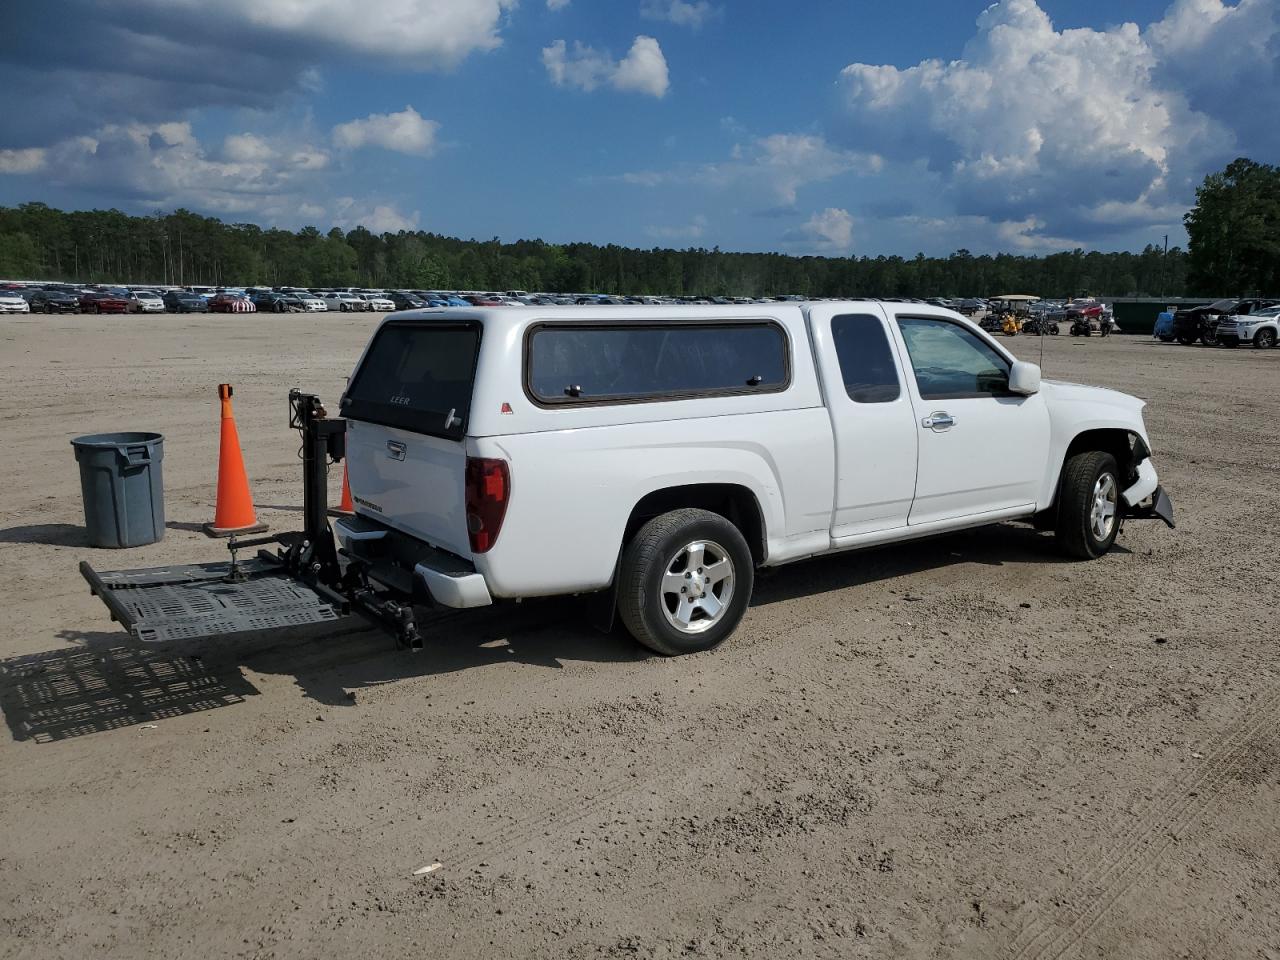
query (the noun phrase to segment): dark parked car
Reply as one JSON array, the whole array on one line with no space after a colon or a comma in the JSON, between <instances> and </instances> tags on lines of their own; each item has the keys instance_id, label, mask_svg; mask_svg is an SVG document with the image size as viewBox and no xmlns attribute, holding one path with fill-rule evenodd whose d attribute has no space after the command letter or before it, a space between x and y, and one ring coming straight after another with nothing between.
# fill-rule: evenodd
<instances>
[{"instance_id":1,"label":"dark parked car","mask_svg":"<svg viewBox=\"0 0 1280 960\"><path fill-rule=\"evenodd\" d=\"M1255 299L1225 299L1206 305L1176 312L1173 319L1173 336L1182 345L1192 345L1198 340L1206 345L1216 344L1216 327L1221 317L1231 315L1247 315L1265 307L1276 305L1277 300Z\"/></svg>"},{"instance_id":2,"label":"dark parked car","mask_svg":"<svg viewBox=\"0 0 1280 960\"><path fill-rule=\"evenodd\" d=\"M32 312L57 313L73 313L79 311L79 298L72 294L62 290L38 289L31 292L27 298Z\"/></svg>"},{"instance_id":3,"label":"dark parked car","mask_svg":"<svg viewBox=\"0 0 1280 960\"><path fill-rule=\"evenodd\" d=\"M395 310L421 309L428 305L426 301L417 296L412 294L395 292L388 296L394 305Z\"/></svg>"},{"instance_id":4,"label":"dark parked car","mask_svg":"<svg viewBox=\"0 0 1280 960\"><path fill-rule=\"evenodd\" d=\"M273 291L266 293L261 293L251 298L259 311L283 313L288 312L304 312L306 308L301 299L292 293Z\"/></svg>"},{"instance_id":5,"label":"dark parked car","mask_svg":"<svg viewBox=\"0 0 1280 960\"><path fill-rule=\"evenodd\" d=\"M82 312L99 314L106 313L127 313L131 308L131 302L129 298L109 291L101 290L91 290L82 294L79 301L79 305Z\"/></svg>"},{"instance_id":6,"label":"dark parked car","mask_svg":"<svg viewBox=\"0 0 1280 960\"><path fill-rule=\"evenodd\" d=\"M198 294L183 290L170 290L165 293L162 298L167 312L176 313L208 312L208 302Z\"/></svg>"}]
</instances>

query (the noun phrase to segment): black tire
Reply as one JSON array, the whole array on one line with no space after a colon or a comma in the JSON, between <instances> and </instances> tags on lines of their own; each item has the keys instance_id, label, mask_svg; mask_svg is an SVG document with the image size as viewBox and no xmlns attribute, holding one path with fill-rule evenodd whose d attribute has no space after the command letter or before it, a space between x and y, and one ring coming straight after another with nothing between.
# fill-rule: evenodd
<instances>
[{"instance_id":1,"label":"black tire","mask_svg":"<svg viewBox=\"0 0 1280 960\"><path fill-rule=\"evenodd\" d=\"M1167 343L1175 341L1173 335L1159 335L1158 339L1162 342Z\"/></svg>"},{"instance_id":2,"label":"black tire","mask_svg":"<svg viewBox=\"0 0 1280 960\"><path fill-rule=\"evenodd\" d=\"M617 608L623 623L636 640L658 654L672 656L708 650L718 645L736 629L748 607L754 582L754 565L749 547L737 527L721 515L701 509L685 508L666 513L647 522L624 548L617 587ZM685 632L669 622L667 610L681 609L682 598L673 592L664 595L662 584L667 573L689 572L671 569L687 558L683 547L702 540L720 549L730 564L730 597L713 624L696 632ZM709 588L698 586L699 591L716 589L714 584Z\"/></svg>"},{"instance_id":3,"label":"black tire","mask_svg":"<svg viewBox=\"0 0 1280 960\"><path fill-rule=\"evenodd\" d=\"M1120 479L1115 458L1111 454L1101 451L1087 451L1072 456L1065 465L1060 486L1057 515L1056 536L1059 546L1069 556L1080 559L1095 559L1107 553L1113 544L1120 528L1120 513L1122 506L1120 498ZM1093 526L1095 494L1104 477L1109 477L1115 498L1115 513L1112 518L1108 535L1099 537Z\"/></svg>"},{"instance_id":4,"label":"black tire","mask_svg":"<svg viewBox=\"0 0 1280 960\"><path fill-rule=\"evenodd\" d=\"M1258 331L1253 338L1253 344L1255 348L1264 349L1275 348L1277 341L1276 331L1267 328Z\"/></svg>"},{"instance_id":5,"label":"black tire","mask_svg":"<svg viewBox=\"0 0 1280 960\"><path fill-rule=\"evenodd\" d=\"M1177 337L1178 343L1185 346L1190 346L1195 344L1196 340L1195 336L1189 336L1183 335Z\"/></svg>"}]
</instances>

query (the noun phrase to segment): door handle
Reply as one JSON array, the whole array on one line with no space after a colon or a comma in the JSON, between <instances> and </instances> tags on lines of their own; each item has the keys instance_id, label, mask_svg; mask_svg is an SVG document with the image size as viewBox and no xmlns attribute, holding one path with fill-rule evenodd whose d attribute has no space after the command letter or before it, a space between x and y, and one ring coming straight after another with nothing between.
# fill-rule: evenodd
<instances>
[{"instance_id":1,"label":"door handle","mask_svg":"<svg viewBox=\"0 0 1280 960\"><path fill-rule=\"evenodd\" d=\"M948 430L955 425L956 421L953 417L944 411L935 411L929 417L923 418L921 422L923 427L931 429L937 432L942 432Z\"/></svg>"},{"instance_id":2,"label":"door handle","mask_svg":"<svg viewBox=\"0 0 1280 960\"><path fill-rule=\"evenodd\" d=\"M387 441L388 456L392 459L399 461L405 461L407 450L406 444L396 441Z\"/></svg>"}]
</instances>

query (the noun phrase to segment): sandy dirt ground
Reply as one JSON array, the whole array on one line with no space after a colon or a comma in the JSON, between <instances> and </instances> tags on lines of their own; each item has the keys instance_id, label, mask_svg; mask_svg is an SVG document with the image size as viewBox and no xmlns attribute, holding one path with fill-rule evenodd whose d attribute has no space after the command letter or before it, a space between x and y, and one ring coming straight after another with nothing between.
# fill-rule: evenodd
<instances>
[{"instance_id":1,"label":"sandy dirt ground","mask_svg":"<svg viewBox=\"0 0 1280 960\"><path fill-rule=\"evenodd\" d=\"M286 429L285 391L298 384L335 399L376 318L371 316L30 318L0 320L0 709L0 955L7 957L653 957L1280 958L1280 628L1277 624L1275 494L1280 461L1274 418L1280 351L1193 349L1135 338L1045 341L1046 375L1116 387L1144 397L1159 470L1178 507L1179 528L1130 523L1113 555L1090 565L1061 561L1049 537L1017 524L789 567L763 575L742 630L717 652L675 660L648 656L622 634L599 635L573 600L435 618L416 657L361 623L147 650L130 646L76 573L81 558L107 569L226 558L223 546L197 532L213 516L218 381L230 380L258 514L278 529L297 528L301 491L296 435ZM169 527L163 543L122 553L89 549L84 540L73 435L126 428L163 432ZM1011 342L1020 354L1038 360L1040 342Z\"/></svg>"}]
</instances>

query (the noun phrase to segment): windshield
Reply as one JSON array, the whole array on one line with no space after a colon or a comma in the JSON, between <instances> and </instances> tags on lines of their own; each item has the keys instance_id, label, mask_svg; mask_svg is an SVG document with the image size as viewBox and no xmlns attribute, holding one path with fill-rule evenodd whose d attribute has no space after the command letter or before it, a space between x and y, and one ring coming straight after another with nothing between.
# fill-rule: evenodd
<instances>
[{"instance_id":1,"label":"windshield","mask_svg":"<svg viewBox=\"0 0 1280 960\"><path fill-rule=\"evenodd\" d=\"M1206 309L1211 312L1231 312L1236 308L1238 301L1234 299L1223 299L1210 304Z\"/></svg>"}]
</instances>

